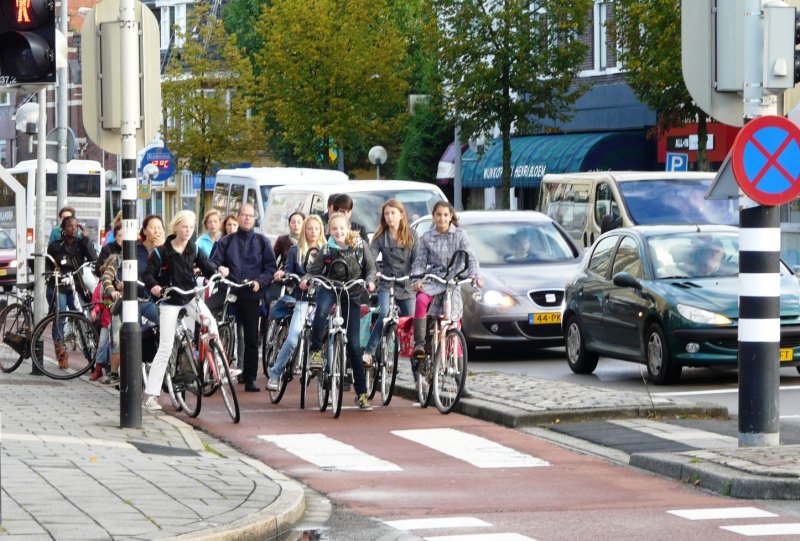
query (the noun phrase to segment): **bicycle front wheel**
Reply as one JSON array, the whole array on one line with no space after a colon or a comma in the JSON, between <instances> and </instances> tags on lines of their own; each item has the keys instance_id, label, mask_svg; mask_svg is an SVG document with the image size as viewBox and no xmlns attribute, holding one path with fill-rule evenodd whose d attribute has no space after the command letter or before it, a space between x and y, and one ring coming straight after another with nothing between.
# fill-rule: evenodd
<instances>
[{"instance_id":1,"label":"bicycle front wheel","mask_svg":"<svg viewBox=\"0 0 800 541\"><path fill-rule=\"evenodd\" d=\"M234 423L240 422L240 411L234 383L230 375L228 364L221 346L218 341L213 339L209 342L210 354L211 358L206 360L215 364L218 386L226 408Z\"/></svg>"},{"instance_id":2,"label":"bicycle front wheel","mask_svg":"<svg viewBox=\"0 0 800 541\"><path fill-rule=\"evenodd\" d=\"M466 341L460 330L454 328L447 331L445 337L444 352L439 351L435 357L433 371L433 394L434 402L438 410L444 414L450 413L458 403L465 384L467 373L467 352Z\"/></svg>"},{"instance_id":3,"label":"bicycle front wheel","mask_svg":"<svg viewBox=\"0 0 800 541\"><path fill-rule=\"evenodd\" d=\"M432 392L431 391L433 379L432 376L432 362L429 355L418 363L417 372L418 378L416 382L417 396L421 408L427 408L430 404Z\"/></svg>"},{"instance_id":4,"label":"bicycle front wheel","mask_svg":"<svg viewBox=\"0 0 800 541\"><path fill-rule=\"evenodd\" d=\"M346 373L344 364L345 352L344 342L341 334L337 333L333 338L332 358L330 361L330 381L332 401L332 411L334 418L338 418L341 412L342 406L344 382Z\"/></svg>"},{"instance_id":5,"label":"bicycle front wheel","mask_svg":"<svg viewBox=\"0 0 800 541\"><path fill-rule=\"evenodd\" d=\"M308 347L308 333L304 330L300 335L296 349L294 365L300 368L300 408L304 410L306 402L307 391L310 384L308 367L307 363L309 354Z\"/></svg>"},{"instance_id":6,"label":"bicycle front wheel","mask_svg":"<svg viewBox=\"0 0 800 541\"><path fill-rule=\"evenodd\" d=\"M0 335L3 339L0 343L0 371L10 373L17 369L25 357L30 355L30 342L32 329L31 314L25 306L19 303L14 303L6 307L0 314Z\"/></svg>"},{"instance_id":7,"label":"bicycle front wheel","mask_svg":"<svg viewBox=\"0 0 800 541\"><path fill-rule=\"evenodd\" d=\"M197 365L193 358L192 352L183 347L177 352L176 366L181 368L186 367L191 367L190 372L179 371L170 379L173 386L173 392L184 413L193 418L198 416L202 405L202 382L200 376L197 371Z\"/></svg>"},{"instance_id":8,"label":"bicycle front wheel","mask_svg":"<svg viewBox=\"0 0 800 541\"><path fill-rule=\"evenodd\" d=\"M172 379L176 372L176 352L180 346L177 340L173 347L173 351L168 362L165 373L165 377L163 386L166 387L166 392L168 393L172 405L176 411L181 411L182 407L180 402L178 400L174 385Z\"/></svg>"},{"instance_id":9,"label":"bicycle front wheel","mask_svg":"<svg viewBox=\"0 0 800 541\"><path fill-rule=\"evenodd\" d=\"M399 341L397 335L397 328L396 324L390 323L384 327L381 338L379 370L379 387L381 394L381 398L383 406L388 406L392 398L396 379L399 354Z\"/></svg>"},{"instance_id":10,"label":"bicycle front wheel","mask_svg":"<svg viewBox=\"0 0 800 541\"><path fill-rule=\"evenodd\" d=\"M235 358L236 344L236 330L233 321L229 319L230 320L219 322L218 327L219 339L228 360Z\"/></svg>"},{"instance_id":11,"label":"bicycle front wheel","mask_svg":"<svg viewBox=\"0 0 800 541\"><path fill-rule=\"evenodd\" d=\"M53 379L66 380L81 376L93 368L98 345L98 333L91 321L79 313L68 312L48 315L36 326L31 337L31 356L33 361L42 372Z\"/></svg>"}]
</instances>

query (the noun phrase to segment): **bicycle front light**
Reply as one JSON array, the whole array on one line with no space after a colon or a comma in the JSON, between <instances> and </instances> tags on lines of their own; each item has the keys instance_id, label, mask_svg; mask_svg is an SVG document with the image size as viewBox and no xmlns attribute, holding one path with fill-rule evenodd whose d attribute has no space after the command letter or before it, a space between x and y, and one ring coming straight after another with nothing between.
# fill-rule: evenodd
<instances>
[{"instance_id":1,"label":"bicycle front light","mask_svg":"<svg viewBox=\"0 0 800 541\"><path fill-rule=\"evenodd\" d=\"M344 325L344 321L343 317L334 317L332 320L332 325L334 326L338 326L340 327Z\"/></svg>"}]
</instances>

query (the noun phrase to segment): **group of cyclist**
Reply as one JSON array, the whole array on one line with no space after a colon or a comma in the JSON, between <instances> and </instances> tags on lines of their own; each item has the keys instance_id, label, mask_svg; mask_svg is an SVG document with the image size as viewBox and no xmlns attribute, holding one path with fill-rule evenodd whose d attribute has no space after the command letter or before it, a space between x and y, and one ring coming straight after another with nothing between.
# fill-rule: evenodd
<instances>
[{"instance_id":1,"label":"group of cyclist","mask_svg":"<svg viewBox=\"0 0 800 541\"><path fill-rule=\"evenodd\" d=\"M187 210L178 212L170 223L166 239L163 220L155 214L144 218L136 253L143 285L139 292L141 317L160 325L158 348L151 363L142 408L152 411L161 409L158 399L173 346L178 313L184 313L196 320L205 319L210 333L218 332L214 315L221 307L226 295L223 285L204 302L173 292L161 299L165 288L194 289L199 273L208 278L217 273L235 282L251 281L250 287L238 289L235 306L242 337L237 375L246 392L259 392L256 382L258 362L259 322L264 307L272 304L274 314L285 300L269 299L270 283L286 280L291 274L297 277L289 332L267 377L269 391L278 389L280 377L295 348L309 310L308 291L317 275L342 283L360 279L362 284L339 298L347 332L347 352L356 393L355 405L362 410L372 409L367 397L365 367L371 366L380 338L384 318L389 310L389 284L376 280L376 259L380 256L382 274L389 277L421 277L425 272L445 276L453 254L463 250L468 256L468 274L479 288L483 285L467 234L458 227L458 219L452 205L443 200L433 205L433 227L420 235L411 229L403 203L393 198L381 207L380 222L371 242L363 226L350 220L354 202L347 194L336 194L328 200L328 211L322 216L293 213L289 218L289 234L279 237L273 245L254 228L256 213L252 204L243 204L236 215L223 216L215 209L203 216L204 233L195 242L196 214ZM99 259L89 239L83 237L73 210L65 209L56 239L49 244L48 252L66 271L98 259L99 297L114 302L121 296L121 220L114 224L114 241L103 247ZM395 301L402 316L413 316L414 347L411 361L424 358L427 315L440 315L443 285L417 279L396 285ZM324 367L322 348L327 316L337 298L332 290L317 287L310 339L309 369L320 370ZM361 305L377 290L379 312L362 355L360 338ZM114 346L108 364L99 360L91 379L98 379L106 372L103 382L118 382L119 348ZM120 317L97 313L112 343L118 344ZM66 309L70 302L70 292L61 290L59 302ZM454 313L461 313L461 295L454 295ZM53 296L52 288L48 286L48 302Z\"/></svg>"}]
</instances>

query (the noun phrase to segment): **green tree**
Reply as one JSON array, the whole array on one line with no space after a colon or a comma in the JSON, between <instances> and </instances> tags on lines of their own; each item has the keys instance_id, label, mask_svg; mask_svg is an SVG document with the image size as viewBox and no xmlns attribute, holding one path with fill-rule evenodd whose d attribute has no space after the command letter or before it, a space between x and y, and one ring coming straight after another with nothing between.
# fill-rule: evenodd
<instances>
[{"instance_id":1,"label":"green tree","mask_svg":"<svg viewBox=\"0 0 800 541\"><path fill-rule=\"evenodd\" d=\"M275 0L258 20L256 30L264 41L264 48L256 54L258 81L255 93L267 119L266 125L272 141L279 140L290 147L298 163L330 165L329 152L330 147L343 149L349 165L365 165L368 149L377 144L392 148L387 142L397 137L407 116L406 105L408 70L406 63L406 45L390 18L387 0Z\"/></svg>"},{"instance_id":2,"label":"green tree","mask_svg":"<svg viewBox=\"0 0 800 541\"><path fill-rule=\"evenodd\" d=\"M405 126L403 144L397 166L397 178L431 182L435 181L438 163L443 151L453 139L453 132L441 107L431 100L415 105L413 113Z\"/></svg>"},{"instance_id":3,"label":"green tree","mask_svg":"<svg viewBox=\"0 0 800 541\"><path fill-rule=\"evenodd\" d=\"M162 85L162 103L167 121L163 129L165 142L176 156L180 166L201 175L201 193L198 212L202 217L205 211L205 178L219 168L254 158L263 139L256 119L249 118L248 111L253 102L249 94L253 78L250 63L236 45L235 37L226 34L220 20L210 16L208 4L196 4L187 22L187 32L179 35L180 48L175 51L170 59Z\"/></svg>"},{"instance_id":4,"label":"green tree","mask_svg":"<svg viewBox=\"0 0 800 541\"><path fill-rule=\"evenodd\" d=\"M644 2L637 0L615 0L612 20L609 26L609 36L617 43L618 57L625 69L625 80L632 88L638 99L657 112L657 130L661 133L671 128L698 121L698 143L697 166L699 170L709 170L706 151L708 115L694 104L683 79L681 64L681 0L651 0Z\"/></svg>"},{"instance_id":5,"label":"green tree","mask_svg":"<svg viewBox=\"0 0 800 541\"><path fill-rule=\"evenodd\" d=\"M511 177L511 129L515 124L518 133L531 133L544 128L541 121L545 119L565 120L569 118L568 110L582 92L582 88L572 86L587 49L579 36L587 26L593 0L499 0L495 2L480 0L433 0L439 16L441 69L445 77L445 100L451 113L461 125L465 138L498 126L502 135L503 153L503 207L509 208Z\"/></svg>"}]
</instances>

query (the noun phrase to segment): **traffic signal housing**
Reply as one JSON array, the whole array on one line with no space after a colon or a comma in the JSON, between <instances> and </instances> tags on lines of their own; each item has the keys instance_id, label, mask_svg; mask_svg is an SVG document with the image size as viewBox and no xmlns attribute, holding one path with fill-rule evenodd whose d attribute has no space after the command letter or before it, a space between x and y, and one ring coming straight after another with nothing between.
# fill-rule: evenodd
<instances>
[{"instance_id":1,"label":"traffic signal housing","mask_svg":"<svg viewBox=\"0 0 800 541\"><path fill-rule=\"evenodd\" d=\"M55 39L56 28L54 0L0 0L0 80L0 86L12 86L18 84L51 84L56 82Z\"/></svg>"},{"instance_id":2,"label":"traffic signal housing","mask_svg":"<svg viewBox=\"0 0 800 541\"><path fill-rule=\"evenodd\" d=\"M776 1L765 5L763 84L765 89L774 93L779 93L794 87L800 80L800 51L795 49L800 42L800 13L796 8L781 1Z\"/></svg>"}]
</instances>

